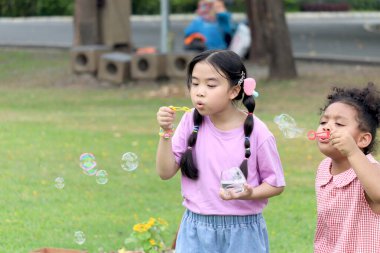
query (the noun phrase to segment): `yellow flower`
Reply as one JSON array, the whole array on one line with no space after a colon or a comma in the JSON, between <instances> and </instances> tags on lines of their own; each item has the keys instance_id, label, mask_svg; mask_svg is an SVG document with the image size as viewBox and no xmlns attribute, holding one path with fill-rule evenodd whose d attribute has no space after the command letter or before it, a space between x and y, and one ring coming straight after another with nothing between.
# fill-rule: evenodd
<instances>
[{"instance_id":1,"label":"yellow flower","mask_svg":"<svg viewBox=\"0 0 380 253\"><path fill-rule=\"evenodd\" d=\"M132 245L133 248L145 247L147 244L150 245L148 249L146 249L145 253L150 253L159 251L160 252L165 249L165 245L163 241L162 242L162 237L161 233L163 233L166 228L168 224L165 220L159 218L155 218L151 217L148 221L135 224L133 227L133 232L125 241L125 245ZM123 252L117 252L120 253L125 253ZM140 234L137 233L144 233Z\"/></svg>"},{"instance_id":2,"label":"yellow flower","mask_svg":"<svg viewBox=\"0 0 380 253\"><path fill-rule=\"evenodd\" d=\"M118 253L126 253L128 252L124 249L126 248L121 248L123 249L118 250Z\"/></svg>"},{"instance_id":3,"label":"yellow flower","mask_svg":"<svg viewBox=\"0 0 380 253\"><path fill-rule=\"evenodd\" d=\"M137 224L133 226L133 230L137 232L145 232L149 229L143 224Z\"/></svg>"},{"instance_id":4,"label":"yellow flower","mask_svg":"<svg viewBox=\"0 0 380 253\"><path fill-rule=\"evenodd\" d=\"M168 225L167 221L161 218L158 218L157 220L159 224L163 225L164 226L168 226Z\"/></svg>"},{"instance_id":5,"label":"yellow flower","mask_svg":"<svg viewBox=\"0 0 380 253\"><path fill-rule=\"evenodd\" d=\"M147 229L149 229L153 226L156 221L156 219L151 217L151 219L150 217L147 223L146 222Z\"/></svg>"}]
</instances>

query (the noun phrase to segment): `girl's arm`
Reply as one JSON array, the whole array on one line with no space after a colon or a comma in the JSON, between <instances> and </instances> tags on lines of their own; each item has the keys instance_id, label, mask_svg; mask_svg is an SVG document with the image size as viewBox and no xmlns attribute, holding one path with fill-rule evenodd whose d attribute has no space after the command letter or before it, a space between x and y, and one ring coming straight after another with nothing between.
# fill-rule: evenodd
<instances>
[{"instance_id":1,"label":"girl's arm","mask_svg":"<svg viewBox=\"0 0 380 253\"><path fill-rule=\"evenodd\" d=\"M239 199L246 200L256 200L265 199L278 195L282 193L284 189L284 187L276 187L272 186L265 182L260 185L256 187L253 187L247 184L245 184L243 188L243 192L236 193L233 189L226 190L222 189L220 193L221 198L225 200Z\"/></svg>"},{"instance_id":2,"label":"girl's arm","mask_svg":"<svg viewBox=\"0 0 380 253\"><path fill-rule=\"evenodd\" d=\"M171 139L165 139L161 137L158 145L156 157L156 170L159 175L161 179L166 180L171 178L175 175L179 168L175 160L174 155L172 151L172 143Z\"/></svg>"},{"instance_id":3,"label":"girl's arm","mask_svg":"<svg viewBox=\"0 0 380 253\"><path fill-rule=\"evenodd\" d=\"M361 150L357 150L359 151L347 157L348 159L367 195L370 200L376 205L380 205L380 165L376 163L371 163Z\"/></svg>"},{"instance_id":4,"label":"girl's arm","mask_svg":"<svg viewBox=\"0 0 380 253\"><path fill-rule=\"evenodd\" d=\"M158 144L156 158L156 170L160 177L165 180L169 179L175 175L178 170L178 166L176 163L174 155L172 151L172 145L171 136L168 138L164 138L164 136L161 136ZM164 132L170 131L173 127L173 123L175 119L175 111L167 107L160 107L157 113L157 122ZM172 133L168 134L172 136Z\"/></svg>"},{"instance_id":5,"label":"girl's arm","mask_svg":"<svg viewBox=\"0 0 380 253\"><path fill-rule=\"evenodd\" d=\"M371 141L372 137L370 133L361 133L354 139L350 133L346 131L332 131L330 137L331 145L341 152L345 156L346 156L351 166L354 170L368 197L371 201L377 205L380 205L380 165L376 163L371 163L361 149L367 147Z\"/></svg>"}]
</instances>

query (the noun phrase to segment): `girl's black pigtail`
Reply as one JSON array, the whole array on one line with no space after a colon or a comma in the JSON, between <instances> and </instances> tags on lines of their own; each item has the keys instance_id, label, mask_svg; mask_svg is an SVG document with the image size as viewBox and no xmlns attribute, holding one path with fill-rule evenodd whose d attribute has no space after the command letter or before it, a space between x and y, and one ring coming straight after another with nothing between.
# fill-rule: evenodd
<instances>
[{"instance_id":1,"label":"girl's black pigtail","mask_svg":"<svg viewBox=\"0 0 380 253\"><path fill-rule=\"evenodd\" d=\"M242 163L241 162L240 168L247 180L248 176L248 159L251 155L250 144L250 137L253 130L254 125L253 114L255 107L254 95L248 96L244 93L243 102L244 106L248 109L248 114L245 120L244 125L244 131L245 139L244 143L245 153L245 158Z\"/></svg>"},{"instance_id":2,"label":"girl's black pigtail","mask_svg":"<svg viewBox=\"0 0 380 253\"><path fill-rule=\"evenodd\" d=\"M198 168L196 166L193 160L192 148L193 148L197 140L197 136L199 128L203 120L203 116L199 114L199 113L195 108L193 117L194 127L193 131L190 135L188 139L188 145L187 149L182 156L180 162L181 171L182 175L194 180L198 178L199 174Z\"/></svg>"}]
</instances>

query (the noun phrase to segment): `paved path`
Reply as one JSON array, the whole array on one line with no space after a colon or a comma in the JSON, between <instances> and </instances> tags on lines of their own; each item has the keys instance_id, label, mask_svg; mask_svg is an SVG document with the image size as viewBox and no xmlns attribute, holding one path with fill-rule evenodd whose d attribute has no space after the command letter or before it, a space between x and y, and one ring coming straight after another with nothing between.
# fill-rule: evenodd
<instances>
[{"instance_id":1,"label":"paved path","mask_svg":"<svg viewBox=\"0 0 380 253\"><path fill-rule=\"evenodd\" d=\"M287 14L287 20L292 40L293 52L296 58L303 59L346 61L374 63L380 63L380 33L379 29L380 19L380 13L307 13ZM67 49L71 47L73 39L73 26L71 17L49 17L47 18L0 18L0 46L47 47ZM160 47L160 16L131 16L132 40L135 47L153 46ZM194 15L171 15L171 31L174 36L174 51L182 51L183 30ZM237 20L243 20L246 16L237 14L233 16Z\"/></svg>"}]
</instances>

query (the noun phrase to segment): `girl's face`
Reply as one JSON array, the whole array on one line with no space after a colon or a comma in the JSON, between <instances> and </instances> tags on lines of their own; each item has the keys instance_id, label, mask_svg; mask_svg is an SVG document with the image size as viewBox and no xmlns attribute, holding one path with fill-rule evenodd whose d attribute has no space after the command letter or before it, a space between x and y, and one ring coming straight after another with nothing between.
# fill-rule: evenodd
<instances>
[{"instance_id":1,"label":"girl's face","mask_svg":"<svg viewBox=\"0 0 380 253\"><path fill-rule=\"evenodd\" d=\"M359 135L361 132L359 129L359 123L357 119L358 115L357 110L353 107L344 103L339 102L335 102L328 106L321 117L319 126L316 132L327 131L346 131L352 136L354 140L357 140ZM318 142L318 146L321 152L327 156L340 155L339 151L332 147L329 139L319 139Z\"/></svg>"},{"instance_id":2,"label":"girl's face","mask_svg":"<svg viewBox=\"0 0 380 253\"><path fill-rule=\"evenodd\" d=\"M232 101L238 94L240 90L240 86L237 85L231 88L227 79L223 76L210 64L204 61L197 63L194 67L192 74L192 80L190 86L190 94L193 105L199 112L202 115L211 115L222 112L232 106Z\"/></svg>"}]
</instances>

